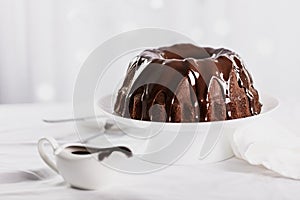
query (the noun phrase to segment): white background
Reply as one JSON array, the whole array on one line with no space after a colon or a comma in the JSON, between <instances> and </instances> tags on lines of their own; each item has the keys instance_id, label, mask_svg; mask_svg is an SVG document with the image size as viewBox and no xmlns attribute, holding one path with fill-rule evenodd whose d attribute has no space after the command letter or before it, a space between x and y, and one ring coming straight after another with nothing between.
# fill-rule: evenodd
<instances>
[{"instance_id":1,"label":"white background","mask_svg":"<svg viewBox=\"0 0 300 200\"><path fill-rule=\"evenodd\" d=\"M299 1L293 0L280 1L266 0L192 0L188 1L172 0L151 0L147 1L135 0L35 0L0 0L0 103L38 102L71 101L74 82L81 65L91 51L104 41L121 32L144 27L158 27L171 29L182 33L190 37L200 45L207 45L217 47L227 47L236 51L241 55L254 78L256 88L260 91L271 93L283 100L300 100L298 79L299 69L297 60L299 56L298 50L300 30L298 20L300 16L298 9L300 5Z\"/></svg>"}]
</instances>

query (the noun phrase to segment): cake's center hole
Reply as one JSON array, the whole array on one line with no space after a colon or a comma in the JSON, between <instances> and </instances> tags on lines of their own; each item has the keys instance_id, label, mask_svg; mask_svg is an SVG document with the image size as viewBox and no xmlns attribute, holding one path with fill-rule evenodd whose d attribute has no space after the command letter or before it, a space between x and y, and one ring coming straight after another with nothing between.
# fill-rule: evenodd
<instances>
[{"instance_id":1,"label":"cake's center hole","mask_svg":"<svg viewBox=\"0 0 300 200\"><path fill-rule=\"evenodd\" d=\"M171 47L167 49L162 49L163 52L162 55L165 59L184 59L188 58L201 59L205 59L211 57L211 56L204 48L196 47L192 45L184 44L186 45L180 45L180 47L175 45L174 47Z\"/></svg>"}]
</instances>

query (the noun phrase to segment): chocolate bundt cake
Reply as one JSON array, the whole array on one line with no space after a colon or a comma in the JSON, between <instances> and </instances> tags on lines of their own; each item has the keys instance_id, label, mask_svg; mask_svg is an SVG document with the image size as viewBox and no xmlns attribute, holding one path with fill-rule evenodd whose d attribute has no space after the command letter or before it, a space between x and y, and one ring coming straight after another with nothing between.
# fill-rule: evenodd
<instances>
[{"instance_id":1,"label":"chocolate bundt cake","mask_svg":"<svg viewBox=\"0 0 300 200\"><path fill-rule=\"evenodd\" d=\"M253 81L251 76L245 67L240 57L235 53L227 49L221 48L218 49L197 47L191 44L177 44L172 46L146 50L136 57L133 60L129 65L125 79L122 86L119 90L117 96L114 109L115 113L123 117L140 120L170 122L200 122L226 120L241 118L259 114L262 106L259 100L259 96L257 91L253 86Z\"/></svg>"}]
</instances>

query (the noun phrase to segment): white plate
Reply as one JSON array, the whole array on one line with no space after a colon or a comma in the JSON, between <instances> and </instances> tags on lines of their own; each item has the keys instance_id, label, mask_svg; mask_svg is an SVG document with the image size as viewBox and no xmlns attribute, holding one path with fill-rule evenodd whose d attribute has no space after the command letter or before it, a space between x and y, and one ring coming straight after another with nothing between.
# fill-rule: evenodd
<instances>
[{"instance_id":1,"label":"white plate","mask_svg":"<svg viewBox=\"0 0 300 200\"><path fill-rule=\"evenodd\" d=\"M104 113L109 118L114 120L117 125L123 132L123 137L115 138L113 142L117 145L126 145L133 150L135 154L143 155L143 159L151 162L165 164L175 163L182 164L186 164L198 162L204 162L204 163L220 161L229 158L233 156L230 143L232 134L239 128L249 124L254 120L258 120L273 111L279 104L277 99L269 95L261 94L260 99L263 105L261 114L245 118L224 121L191 123L167 123L136 120L121 117L113 114L114 98L113 96L105 96L99 100L98 105L102 113Z\"/></svg>"}]
</instances>

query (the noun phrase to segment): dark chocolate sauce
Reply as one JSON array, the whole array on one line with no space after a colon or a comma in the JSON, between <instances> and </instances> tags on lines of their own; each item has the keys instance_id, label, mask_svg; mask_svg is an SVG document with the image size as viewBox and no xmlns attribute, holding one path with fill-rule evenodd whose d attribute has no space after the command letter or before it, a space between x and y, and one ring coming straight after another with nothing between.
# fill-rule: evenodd
<instances>
[{"instance_id":1,"label":"dark chocolate sauce","mask_svg":"<svg viewBox=\"0 0 300 200\"><path fill-rule=\"evenodd\" d=\"M102 152L99 152L98 156L98 160L101 161L108 157L114 152L120 152L124 154L129 158L130 157L132 157L132 153L131 150L126 147L120 146L118 147L107 148L103 150L100 151Z\"/></svg>"},{"instance_id":2,"label":"dark chocolate sauce","mask_svg":"<svg viewBox=\"0 0 300 200\"><path fill-rule=\"evenodd\" d=\"M80 155L86 155L91 154L91 153L87 151L83 151L79 150L80 151L74 151L70 152L73 154Z\"/></svg>"},{"instance_id":3,"label":"dark chocolate sauce","mask_svg":"<svg viewBox=\"0 0 300 200\"><path fill-rule=\"evenodd\" d=\"M72 146L68 147L68 149L72 154L79 155L87 155L97 153L98 155L98 160L101 161L108 157L114 152L120 152L124 154L128 157L132 157L132 153L130 149L126 147L122 146L111 147L105 148L87 148L79 146Z\"/></svg>"}]
</instances>

